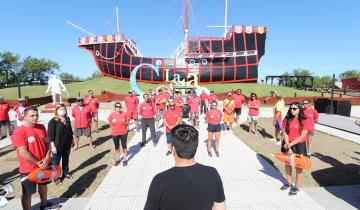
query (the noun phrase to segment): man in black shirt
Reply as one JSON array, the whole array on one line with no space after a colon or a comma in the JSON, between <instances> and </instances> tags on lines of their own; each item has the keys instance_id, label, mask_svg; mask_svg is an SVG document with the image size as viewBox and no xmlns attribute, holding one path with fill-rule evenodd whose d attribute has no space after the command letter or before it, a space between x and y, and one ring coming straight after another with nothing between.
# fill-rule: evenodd
<instances>
[{"instance_id":1,"label":"man in black shirt","mask_svg":"<svg viewBox=\"0 0 360 210\"><path fill-rule=\"evenodd\" d=\"M175 167L156 175L153 179L149 189L147 200L144 209L147 210L189 210L221 210L226 209L224 190L220 176L215 168L202 165L195 162L194 158L198 145L198 131L192 126L184 124L179 124L171 130L173 147L172 152L175 158Z\"/></svg>"}]
</instances>

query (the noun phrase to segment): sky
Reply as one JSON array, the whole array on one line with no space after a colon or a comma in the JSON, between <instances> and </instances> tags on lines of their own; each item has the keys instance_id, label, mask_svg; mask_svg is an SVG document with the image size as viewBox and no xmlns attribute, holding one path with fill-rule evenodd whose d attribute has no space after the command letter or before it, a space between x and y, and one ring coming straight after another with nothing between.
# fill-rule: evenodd
<instances>
[{"instance_id":1,"label":"sky","mask_svg":"<svg viewBox=\"0 0 360 210\"><path fill-rule=\"evenodd\" d=\"M30 56L54 60L60 64L62 72L68 72L83 78L98 70L90 53L77 47L78 38L88 36L65 22L70 21L97 35L114 34L116 30L115 5L119 6L120 12L120 32L136 41L137 47L144 56L159 57L170 57L183 39L183 35L180 17L184 15L184 0L107 0L97 1L91 0L53 1L43 0L29 1L12 0L1 2L0 25L0 52L9 51L19 54L23 58ZM228 0L228 25L250 25L267 26L268 30L266 42L265 54L260 61L259 68L259 78L263 79L268 75L280 74L298 68L308 69L316 75L337 75L346 70L353 69L360 69L360 21L360 0L300 0L296 1L282 0ZM189 29L190 36L219 36L223 35L223 29L205 27L209 25L222 25L224 21L225 0L190 0Z\"/></svg>"}]
</instances>

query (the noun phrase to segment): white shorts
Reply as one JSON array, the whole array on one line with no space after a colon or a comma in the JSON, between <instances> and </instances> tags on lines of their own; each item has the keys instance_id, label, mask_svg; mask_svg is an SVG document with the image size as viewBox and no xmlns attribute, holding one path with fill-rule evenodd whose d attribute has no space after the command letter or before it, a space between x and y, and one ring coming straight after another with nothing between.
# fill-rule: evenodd
<instances>
[{"instance_id":1,"label":"white shorts","mask_svg":"<svg viewBox=\"0 0 360 210\"><path fill-rule=\"evenodd\" d=\"M247 120L250 124L252 122L257 123L258 119L258 116L252 116L248 115L247 118Z\"/></svg>"}]
</instances>

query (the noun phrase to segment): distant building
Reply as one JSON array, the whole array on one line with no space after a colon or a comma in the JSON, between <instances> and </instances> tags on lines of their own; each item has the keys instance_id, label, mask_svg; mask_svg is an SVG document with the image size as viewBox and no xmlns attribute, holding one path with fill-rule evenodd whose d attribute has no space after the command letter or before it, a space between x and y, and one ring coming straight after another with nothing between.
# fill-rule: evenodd
<instances>
[{"instance_id":1,"label":"distant building","mask_svg":"<svg viewBox=\"0 0 360 210\"><path fill-rule=\"evenodd\" d=\"M345 79L341 80L342 85L342 89L353 89L360 90L360 78L348 78L350 79Z\"/></svg>"}]
</instances>

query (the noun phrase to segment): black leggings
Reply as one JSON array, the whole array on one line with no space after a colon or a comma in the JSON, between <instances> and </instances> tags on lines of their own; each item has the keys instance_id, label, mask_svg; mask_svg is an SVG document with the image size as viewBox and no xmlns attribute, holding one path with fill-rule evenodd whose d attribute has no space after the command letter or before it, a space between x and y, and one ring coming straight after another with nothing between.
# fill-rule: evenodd
<instances>
[{"instance_id":1,"label":"black leggings","mask_svg":"<svg viewBox=\"0 0 360 210\"><path fill-rule=\"evenodd\" d=\"M122 135L112 136L112 137L115 147L115 149L119 149L120 147L120 141L118 140L121 140L122 149L127 149L127 133Z\"/></svg>"}]
</instances>

